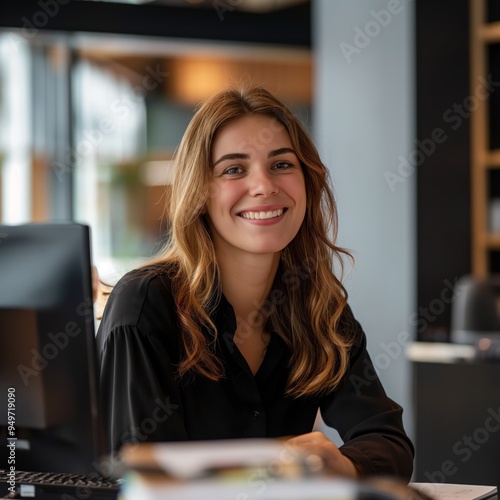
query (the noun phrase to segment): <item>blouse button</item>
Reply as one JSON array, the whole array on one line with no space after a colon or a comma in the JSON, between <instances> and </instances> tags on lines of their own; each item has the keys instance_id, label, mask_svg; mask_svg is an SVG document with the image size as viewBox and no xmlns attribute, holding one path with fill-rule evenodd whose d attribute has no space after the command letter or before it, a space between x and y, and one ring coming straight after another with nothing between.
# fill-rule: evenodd
<instances>
[{"instance_id":1,"label":"blouse button","mask_svg":"<svg viewBox=\"0 0 500 500\"><path fill-rule=\"evenodd\" d=\"M252 413L252 417L254 420L258 420L261 416L261 413L259 411L255 410Z\"/></svg>"}]
</instances>

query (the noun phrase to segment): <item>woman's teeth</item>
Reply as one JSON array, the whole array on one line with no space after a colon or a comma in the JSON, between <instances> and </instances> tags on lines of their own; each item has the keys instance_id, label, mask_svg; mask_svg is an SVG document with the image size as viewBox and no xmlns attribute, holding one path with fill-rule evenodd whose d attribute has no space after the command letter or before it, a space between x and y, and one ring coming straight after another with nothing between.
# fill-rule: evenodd
<instances>
[{"instance_id":1,"label":"woman's teeth","mask_svg":"<svg viewBox=\"0 0 500 500\"><path fill-rule=\"evenodd\" d=\"M259 212L243 212L240 214L242 218L249 219L258 219L260 220L265 219L269 219L273 218L278 217L284 212L284 209L279 209L277 210L270 211L264 212L265 211Z\"/></svg>"}]
</instances>

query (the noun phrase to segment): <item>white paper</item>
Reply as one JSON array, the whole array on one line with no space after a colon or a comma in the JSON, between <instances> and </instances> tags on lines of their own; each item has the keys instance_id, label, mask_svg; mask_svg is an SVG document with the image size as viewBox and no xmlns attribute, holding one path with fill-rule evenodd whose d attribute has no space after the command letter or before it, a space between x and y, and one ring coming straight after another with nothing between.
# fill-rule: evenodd
<instances>
[{"instance_id":1,"label":"white paper","mask_svg":"<svg viewBox=\"0 0 500 500\"><path fill-rule=\"evenodd\" d=\"M228 467L270 467L269 471L278 470L280 466L288 465L296 462L300 455L292 450L281 441L269 439L258 439L246 440L220 440L197 442L184 442L158 443L154 445L154 452L155 458L160 468L172 475L182 479L198 477L206 471Z\"/></svg>"},{"instance_id":2,"label":"white paper","mask_svg":"<svg viewBox=\"0 0 500 500\"><path fill-rule=\"evenodd\" d=\"M420 483L414 482L409 484L419 491L437 500L477 500L496 495L498 489L494 486L478 485L447 484L443 483Z\"/></svg>"},{"instance_id":3,"label":"white paper","mask_svg":"<svg viewBox=\"0 0 500 500\"><path fill-rule=\"evenodd\" d=\"M254 481L250 480L244 483L221 483L208 480L189 481L183 484L165 486L144 484L139 480L133 480L123 488L122 495L123 500L174 500L196 500L205 499L230 500L355 500L357 492L355 483L341 480L329 479L315 479L313 480L285 481L276 480L262 481Z\"/></svg>"}]
</instances>

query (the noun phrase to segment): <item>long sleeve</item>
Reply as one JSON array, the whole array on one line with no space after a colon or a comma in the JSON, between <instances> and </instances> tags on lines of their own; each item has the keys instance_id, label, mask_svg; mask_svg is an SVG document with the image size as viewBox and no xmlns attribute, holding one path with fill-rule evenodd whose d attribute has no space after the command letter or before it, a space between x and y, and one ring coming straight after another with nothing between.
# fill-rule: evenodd
<instances>
[{"instance_id":1,"label":"long sleeve","mask_svg":"<svg viewBox=\"0 0 500 500\"><path fill-rule=\"evenodd\" d=\"M413 446L404 430L402 422L402 408L387 396L377 375L366 348L366 337L359 323L351 316L348 321L350 328L354 328L355 344L351 352L349 369L340 385L333 394L324 398L321 405L321 411L323 419L327 425L337 429L345 444L340 447L341 452L355 463L363 476L384 475L398 477L409 481L413 470Z\"/></svg>"},{"instance_id":2,"label":"long sleeve","mask_svg":"<svg viewBox=\"0 0 500 500\"><path fill-rule=\"evenodd\" d=\"M100 387L105 427L112 450L118 450L125 442L174 441L187 439L183 421L181 398L175 371L176 335L174 322L168 320L176 315L170 314L166 294L167 288L163 287L161 280L151 280L145 275L136 273L133 278L129 276L118 284L110 295L98 333L97 340L100 359Z\"/></svg>"},{"instance_id":3,"label":"long sleeve","mask_svg":"<svg viewBox=\"0 0 500 500\"><path fill-rule=\"evenodd\" d=\"M100 379L101 396L106 403L104 407L104 418L112 449L117 451L125 442L174 441L187 439L181 413L181 398L176 386L167 382L175 379L172 364L162 345L155 339L144 335L135 327L124 326L116 328L110 332L101 352Z\"/></svg>"}]
</instances>

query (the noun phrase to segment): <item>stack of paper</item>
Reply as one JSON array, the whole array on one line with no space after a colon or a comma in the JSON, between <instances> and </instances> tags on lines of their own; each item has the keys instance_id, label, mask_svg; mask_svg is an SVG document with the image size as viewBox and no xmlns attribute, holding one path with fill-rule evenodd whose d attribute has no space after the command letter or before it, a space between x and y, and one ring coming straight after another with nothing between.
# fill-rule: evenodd
<instances>
[{"instance_id":1,"label":"stack of paper","mask_svg":"<svg viewBox=\"0 0 500 500\"><path fill-rule=\"evenodd\" d=\"M122 494L123 500L158 500L166 498L170 500L198 500L202 499L225 500L295 500L354 500L357 495L356 483L346 480L317 476L318 462L287 446L280 440L257 439L253 440L229 440L198 442L143 444L127 446L123 451L123 458L130 471L126 476Z\"/></svg>"},{"instance_id":2,"label":"stack of paper","mask_svg":"<svg viewBox=\"0 0 500 500\"><path fill-rule=\"evenodd\" d=\"M122 497L126 500L198 500L202 499L213 500L349 500L355 500L357 496L357 490L354 484L334 479L321 479L293 481L260 479L256 477L247 481L227 482L208 480L194 480L184 483L173 483L168 485L160 481L154 482L142 475L133 474L127 480L122 492Z\"/></svg>"}]
</instances>

